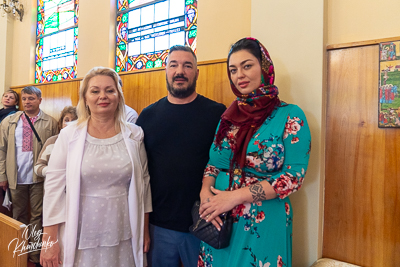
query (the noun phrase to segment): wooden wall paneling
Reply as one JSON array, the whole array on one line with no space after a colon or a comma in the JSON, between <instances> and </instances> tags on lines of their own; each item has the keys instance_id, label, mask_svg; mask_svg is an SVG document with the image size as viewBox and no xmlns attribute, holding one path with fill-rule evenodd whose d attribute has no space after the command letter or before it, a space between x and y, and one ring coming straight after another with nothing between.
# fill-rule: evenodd
<instances>
[{"instance_id":1,"label":"wooden wall paneling","mask_svg":"<svg viewBox=\"0 0 400 267\"><path fill-rule=\"evenodd\" d=\"M396 264L396 266L400 266L400 229L399 231L400 223L400 159L400 139L399 137L400 133L399 129L385 129L385 148L386 154L385 169L384 198L385 211L384 214L384 220L383 239L385 240L383 249L384 249L386 257Z\"/></svg>"},{"instance_id":2,"label":"wooden wall paneling","mask_svg":"<svg viewBox=\"0 0 400 267\"><path fill-rule=\"evenodd\" d=\"M398 149L400 141L400 129L384 129L378 128L378 105L379 49L377 45L334 50L328 52L328 88L327 97L325 198L323 244L323 257L328 257L364 266L398 266L399 262L393 257L400 241L399 235L392 232L397 228L386 229L388 221L399 222L399 215L387 210L398 207L400 200L398 192L390 186L399 185L398 167L392 167L392 162L400 162L400 156L398 152L388 157L387 143L391 144L391 149ZM386 193L392 194L394 199L388 201ZM391 231L394 237L387 239ZM392 134L388 137L388 131L397 132Z\"/></svg>"},{"instance_id":3,"label":"wooden wall paneling","mask_svg":"<svg viewBox=\"0 0 400 267\"><path fill-rule=\"evenodd\" d=\"M44 112L58 120L58 119L63 108L70 105L76 106L78 102L79 97L79 93L80 79L76 79L71 81L58 82L54 82L46 84L34 84L33 86L38 87L42 92L42 102L40 107ZM11 88L20 94L21 90L28 85ZM20 99L20 109L22 110L21 104L22 104Z\"/></svg>"},{"instance_id":4,"label":"wooden wall paneling","mask_svg":"<svg viewBox=\"0 0 400 267\"><path fill-rule=\"evenodd\" d=\"M167 95L166 78L165 70L158 70L160 71L153 72L149 72L145 73L144 80L144 84L140 84L142 85L140 86L147 85L149 86L144 86L143 89L142 95L144 96L147 101L143 107L144 108L153 103L166 96ZM140 96L138 99L140 100Z\"/></svg>"},{"instance_id":5,"label":"wooden wall paneling","mask_svg":"<svg viewBox=\"0 0 400 267\"><path fill-rule=\"evenodd\" d=\"M133 72L120 75L123 82L123 88L126 104L134 109L139 113L146 107L167 95L166 79L165 74L165 69L157 69L157 70ZM223 104L227 105L228 107L235 98L230 88L226 68L226 64L223 60L211 62L199 63L199 76L196 89L198 93Z\"/></svg>"},{"instance_id":6,"label":"wooden wall paneling","mask_svg":"<svg viewBox=\"0 0 400 267\"><path fill-rule=\"evenodd\" d=\"M165 81L165 73L164 69L159 69L157 70L148 71L140 72L134 72L124 75L125 74L120 75L123 82L123 90L126 104L134 109L139 113L146 107L151 104L155 102L159 99L167 95L167 91Z\"/></svg>"},{"instance_id":7,"label":"wooden wall paneling","mask_svg":"<svg viewBox=\"0 0 400 267\"><path fill-rule=\"evenodd\" d=\"M139 114L146 107L167 95L165 68L156 69L124 73L120 74L123 84L123 90L126 104L136 110ZM199 62L198 66L199 70L199 78L197 82L197 92L211 99L229 106L235 97L231 91L228 79L225 60L215 60L206 62ZM54 82L43 84L33 84L37 87L42 90L42 99L41 109L58 120L61 110L68 105L77 105L79 98L79 89L82 78L79 78L71 81ZM11 88L19 93L25 86L16 86Z\"/></svg>"},{"instance_id":8,"label":"wooden wall paneling","mask_svg":"<svg viewBox=\"0 0 400 267\"><path fill-rule=\"evenodd\" d=\"M74 85L74 87L73 92L72 90L70 94L71 98L71 103L73 106L77 106L79 99L79 93L80 87L82 80L83 79L77 79L77 81Z\"/></svg>"},{"instance_id":9,"label":"wooden wall paneling","mask_svg":"<svg viewBox=\"0 0 400 267\"><path fill-rule=\"evenodd\" d=\"M228 107L235 98L235 97L230 88L227 72L226 62L224 61L213 64L199 65L199 76L197 86L197 92L207 97L223 104Z\"/></svg>"}]
</instances>

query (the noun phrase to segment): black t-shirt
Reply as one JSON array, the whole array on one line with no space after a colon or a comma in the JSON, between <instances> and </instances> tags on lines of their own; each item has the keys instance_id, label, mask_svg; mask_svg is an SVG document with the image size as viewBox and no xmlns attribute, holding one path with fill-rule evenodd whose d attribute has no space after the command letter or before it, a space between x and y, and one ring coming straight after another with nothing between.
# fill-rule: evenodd
<instances>
[{"instance_id":1,"label":"black t-shirt","mask_svg":"<svg viewBox=\"0 0 400 267\"><path fill-rule=\"evenodd\" d=\"M225 106L198 94L195 100L187 104L172 104L165 97L144 109L141 113L136 123L144 129L144 138L148 159L152 197L153 211L150 215L150 223L160 227L183 232L188 232L188 228L192 224L191 209L194 202L199 199L204 169L209 159L209 152L220 117L225 110Z\"/></svg>"}]
</instances>

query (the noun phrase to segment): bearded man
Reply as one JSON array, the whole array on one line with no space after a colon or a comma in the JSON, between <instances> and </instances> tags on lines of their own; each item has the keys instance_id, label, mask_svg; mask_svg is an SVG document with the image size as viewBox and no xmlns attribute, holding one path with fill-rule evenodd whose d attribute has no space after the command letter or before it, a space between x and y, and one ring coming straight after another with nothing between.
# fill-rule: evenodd
<instances>
[{"instance_id":1,"label":"bearded man","mask_svg":"<svg viewBox=\"0 0 400 267\"><path fill-rule=\"evenodd\" d=\"M152 196L153 211L150 215L150 231L151 243L150 250L147 256L149 266L165 267L179 267L181 262L186 267L197 266L200 240L189 233L189 227L192 223L191 209L195 201L198 200L202 184L203 172L209 158L209 152L220 117L225 110L225 106L196 93L196 84L199 73L196 56L189 46L172 46L170 50L166 68L166 78L168 95L145 108L140 115L136 124L142 127L145 135L144 140L147 152Z\"/></svg>"}]
</instances>

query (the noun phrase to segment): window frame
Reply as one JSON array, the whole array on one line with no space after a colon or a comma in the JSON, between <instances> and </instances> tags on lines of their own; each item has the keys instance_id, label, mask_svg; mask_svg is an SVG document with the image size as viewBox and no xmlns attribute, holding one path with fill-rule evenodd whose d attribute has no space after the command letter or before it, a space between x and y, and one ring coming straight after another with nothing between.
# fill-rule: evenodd
<instances>
[{"instance_id":1,"label":"window frame","mask_svg":"<svg viewBox=\"0 0 400 267\"><path fill-rule=\"evenodd\" d=\"M118 72L124 72L165 67L169 51L169 49L157 50L153 52L145 53L133 56L129 56L129 43L128 39L129 31L128 25L129 21L129 13L135 10L162 2L171 0L158 0L149 2L133 7L129 8L129 0L123 0L119 1L117 0L116 7L117 8L115 34L116 41L115 46L115 70ZM184 22L184 41L185 45L190 46L197 55L197 21L198 15L197 6L198 0L184 0L185 6L183 22ZM151 23L150 25L173 19L172 17L164 20ZM142 67L137 69L138 61L142 61ZM190 12L191 19L188 18L188 13ZM138 27L143 27L147 25L142 25Z\"/></svg>"},{"instance_id":2,"label":"window frame","mask_svg":"<svg viewBox=\"0 0 400 267\"><path fill-rule=\"evenodd\" d=\"M74 7L74 25L61 29L51 33L45 34L44 7L44 0L37 0L37 10L36 15L37 19L36 28L35 60L35 83L45 83L63 80L69 80L74 79L77 77L78 35L79 5L79 0L72 0ZM72 52L73 60L73 66L70 66L61 68L51 69L44 71L43 68L43 42L44 38L50 37L50 36L71 30L72 28L74 31L74 39ZM51 80L48 78L51 77Z\"/></svg>"}]
</instances>

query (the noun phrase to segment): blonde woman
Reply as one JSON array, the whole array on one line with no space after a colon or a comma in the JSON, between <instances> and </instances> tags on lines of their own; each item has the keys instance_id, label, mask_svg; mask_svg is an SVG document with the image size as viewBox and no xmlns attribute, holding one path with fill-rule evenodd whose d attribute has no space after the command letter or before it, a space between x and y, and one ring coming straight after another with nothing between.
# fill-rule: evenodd
<instances>
[{"instance_id":1,"label":"blonde woman","mask_svg":"<svg viewBox=\"0 0 400 267\"><path fill-rule=\"evenodd\" d=\"M141 128L125 121L124 99L121 88L118 83L118 74L110 68L96 67L89 71L81 83L80 96L77 108L78 120L65 128L60 134L55 144L53 154L50 160L46 178L43 214L44 240L41 255L41 263L44 267L61 265L66 266L143 266L143 253L148 251L150 240L148 230L148 213L152 211L149 178L147 167L147 158L143 143L143 132Z\"/></svg>"},{"instance_id":2,"label":"blonde woman","mask_svg":"<svg viewBox=\"0 0 400 267\"><path fill-rule=\"evenodd\" d=\"M4 92L1 102L3 106L4 107L0 109L0 122L6 117L9 115L16 113L18 110L17 106L19 102L19 96L15 91L11 90L8 90Z\"/></svg>"}]
</instances>

